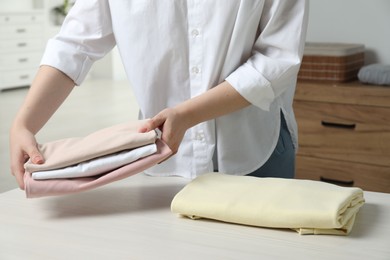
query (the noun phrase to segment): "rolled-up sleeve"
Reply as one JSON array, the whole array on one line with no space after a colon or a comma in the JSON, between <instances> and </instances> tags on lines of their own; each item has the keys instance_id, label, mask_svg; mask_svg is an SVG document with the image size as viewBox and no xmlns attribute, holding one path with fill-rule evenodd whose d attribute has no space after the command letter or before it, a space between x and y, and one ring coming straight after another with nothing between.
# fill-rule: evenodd
<instances>
[{"instance_id":1,"label":"rolled-up sleeve","mask_svg":"<svg viewBox=\"0 0 390 260\"><path fill-rule=\"evenodd\" d=\"M308 0L267 0L265 3L264 12L261 17L259 28L260 33L253 46L251 56L248 60L229 75L226 79L241 95L254 105L264 110L268 110L273 100L289 87L294 87L302 58L308 20Z\"/></svg>"},{"instance_id":2,"label":"rolled-up sleeve","mask_svg":"<svg viewBox=\"0 0 390 260\"><path fill-rule=\"evenodd\" d=\"M88 73L93 63L108 53L115 46L115 39L112 31L110 11L107 1L92 0L84 1L80 0L75 2L64 22L59 33L47 42L46 48L41 61L41 65L47 65L58 69L70 77L76 85L80 85L83 81Z\"/></svg>"}]
</instances>

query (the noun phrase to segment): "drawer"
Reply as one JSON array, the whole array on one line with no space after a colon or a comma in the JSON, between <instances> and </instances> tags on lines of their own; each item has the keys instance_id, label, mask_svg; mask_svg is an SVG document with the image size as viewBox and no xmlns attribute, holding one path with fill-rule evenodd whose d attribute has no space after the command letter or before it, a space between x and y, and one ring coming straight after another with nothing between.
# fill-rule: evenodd
<instances>
[{"instance_id":1,"label":"drawer","mask_svg":"<svg viewBox=\"0 0 390 260\"><path fill-rule=\"evenodd\" d=\"M44 43L42 39L40 38L28 38L26 39L6 39L0 40L0 53L21 52L39 50L43 50L44 48Z\"/></svg>"},{"instance_id":2,"label":"drawer","mask_svg":"<svg viewBox=\"0 0 390 260\"><path fill-rule=\"evenodd\" d=\"M43 26L39 24L34 24L26 25L22 24L20 25L13 25L1 26L0 29L0 39L23 39L27 37L32 37L37 38L42 37L43 33Z\"/></svg>"},{"instance_id":3,"label":"drawer","mask_svg":"<svg viewBox=\"0 0 390 260\"><path fill-rule=\"evenodd\" d=\"M36 74L37 70L37 69L33 69L28 69L20 70L0 71L0 89L22 86L30 85Z\"/></svg>"},{"instance_id":4,"label":"drawer","mask_svg":"<svg viewBox=\"0 0 390 260\"><path fill-rule=\"evenodd\" d=\"M301 101L294 101L294 108L298 125L299 147L298 151L300 155L326 159L330 159L390 167L390 108L353 105L347 105L332 103Z\"/></svg>"},{"instance_id":5,"label":"drawer","mask_svg":"<svg viewBox=\"0 0 390 260\"><path fill-rule=\"evenodd\" d=\"M39 24L44 23L44 16L40 13L30 13L32 14L26 13L22 13L20 14L0 14L0 26L3 27L4 25L15 24L32 24L37 23Z\"/></svg>"},{"instance_id":6,"label":"drawer","mask_svg":"<svg viewBox=\"0 0 390 260\"><path fill-rule=\"evenodd\" d=\"M390 168L386 167L370 165L358 163L349 163L341 161L331 160L301 156L297 156L296 167L296 179L308 179L328 182L343 186L353 186L362 188L364 190L390 193Z\"/></svg>"},{"instance_id":7,"label":"drawer","mask_svg":"<svg viewBox=\"0 0 390 260\"><path fill-rule=\"evenodd\" d=\"M38 67L42 56L42 52L25 53L21 53L1 54L0 57L0 69L4 70L13 69L29 68L34 67Z\"/></svg>"},{"instance_id":8,"label":"drawer","mask_svg":"<svg viewBox=\"0 0 390 260\"><path fill-rule=\"evenodd\" d=\"M295 100L317 102L323 102L347 104L383 107L390 107L390 89L386 86L382 86L366 85L356 81L348 83L337 84L313 82L306 82L298 81L294 98Z\"/></svg>"}]
</instances>

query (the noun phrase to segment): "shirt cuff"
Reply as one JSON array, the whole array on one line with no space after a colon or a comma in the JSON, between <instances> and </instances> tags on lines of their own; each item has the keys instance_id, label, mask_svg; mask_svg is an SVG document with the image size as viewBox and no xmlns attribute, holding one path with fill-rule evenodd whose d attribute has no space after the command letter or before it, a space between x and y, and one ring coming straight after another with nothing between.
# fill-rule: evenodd
<instances>
[{"instance_id":1,"label":"shirt cuff","mask_svg":"<svg viewBox=\"0 0 390 260\"><path fill-rule=\"evenodd\" d=\"M76 85L79 85L83 82L92 66L93 62L86 54L84 54L75 48L71 44L53 39L50 39L48 42L40 64L41 65L47 65L55 68L61 71L73 80Z\"/></svg>"},{"instance_id":2,"label":"shirt cuff","mask_svg":"<svg viewBox=\"0 0 390 260\"><path fill-rule=\"evenodd\" d=\"M269 111L271 103L274 101L275 95L270 82L262 75L252 67L246 63L245 63L236 70L225 79L228 83L232 85L241 95L251 103L259 108L264 110Z\"/></svg>"}]
</instances>

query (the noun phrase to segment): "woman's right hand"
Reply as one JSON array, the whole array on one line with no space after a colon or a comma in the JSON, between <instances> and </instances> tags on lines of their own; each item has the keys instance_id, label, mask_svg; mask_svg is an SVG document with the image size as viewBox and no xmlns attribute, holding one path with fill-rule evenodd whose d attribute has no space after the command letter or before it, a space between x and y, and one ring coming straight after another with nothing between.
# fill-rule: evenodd
<instances>
[{"instance_id":1,"label":"woman's right hand","mask_svg":"<svg viewBox=\"0 0 390 260\"><path fill-rule=\"evenodd\" d=\"M20 127L12 127L10 134L10 150L11 168L11 172L15 177L18 184L21 189L24 190L24 174L25 172L24 165L27 160L31 159L32 163L36 164L40 164L44 163L44 158L38 149L38 145L35 137L33 133L27 129Z\"/></svg>"},{"instance_id":2,"label":"woman's right hand","mask_svg":"<svg viewBox=\"0 0 390 260\"><path fill-rule=\"evenodd\" d=\"M39 69L37 75L32 83L25 100L19 110L14 120L10 133L10 146L11 172L15 177L21 189L24 189L24 163L29 159L36 164L42 164L44 159L40 152L34 135L39 131L54 113L70 93L74 86L74 82L65 74L53 67L42 65Z\"/></svg>"}]
</instances>

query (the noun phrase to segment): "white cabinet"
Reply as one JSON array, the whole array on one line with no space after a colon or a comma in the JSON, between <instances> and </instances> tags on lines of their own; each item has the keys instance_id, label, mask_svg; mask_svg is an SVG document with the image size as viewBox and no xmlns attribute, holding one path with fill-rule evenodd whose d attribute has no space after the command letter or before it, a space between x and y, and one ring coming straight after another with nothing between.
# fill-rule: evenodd
<instances>
[{"instance_id":1,"label":"white cabinet","mask_svg":"<svg viewBox=\"0 0 390 260\"><path fill-rule=\"evenodd\" d=\"M1 13L0 11L0 90L17 87L30 85L38 68L45 44L44 36L45 28L45 16L43 12L34 10L34 11L13 12Z\"/></svg>"}]
</instances>

